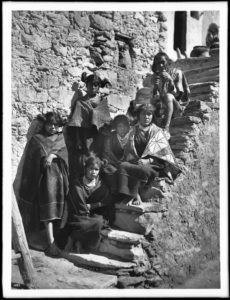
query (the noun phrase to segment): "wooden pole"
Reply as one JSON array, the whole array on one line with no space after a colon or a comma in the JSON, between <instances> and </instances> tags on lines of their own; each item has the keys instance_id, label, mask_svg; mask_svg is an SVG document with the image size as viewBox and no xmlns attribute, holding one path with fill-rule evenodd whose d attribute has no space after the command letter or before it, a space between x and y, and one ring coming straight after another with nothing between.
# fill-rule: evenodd
<instances>
[{"instance_id":1,"label":"wooden pole","mask_svg":"<svg viewBox=\"0 0 230 300\"><path fill-rule=\"evenodd\" d=\"M33 266L32 260L30 254L26 237L23 225L22 220L18 206L14 193L13 191L12 193L12 240L14 249L17 259L20 272L21 275L24 282L24 283L28 289L32 289L36 288L35 279L35 272Z\"/></svg>"}]
</instances>

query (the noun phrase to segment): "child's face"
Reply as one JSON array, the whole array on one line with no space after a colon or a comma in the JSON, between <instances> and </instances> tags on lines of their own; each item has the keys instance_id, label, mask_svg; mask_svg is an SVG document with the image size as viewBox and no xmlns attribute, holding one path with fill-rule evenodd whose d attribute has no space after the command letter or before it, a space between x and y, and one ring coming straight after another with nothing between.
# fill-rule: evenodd
<instances>
[{"instance_id":1,"label":"child's face","mask_svg":"<svg viewBox=\"0 0 230 300\"><path fill-rule=\"evenodd\" d=\"M126 125L122 123L118 123L120 124L117 124L116 129L117 134L122 137L123 137L128 133L129 129L130 128Z\"/></svg>"},{"instance_id":2,"label":"child's face","mask_svg":"<svg viewBox=\"0 0 230 300\"><path fill-rule=\"evenodd\" d=\"M156 71L158 72L162 72L166 71L167 64L167 60L165 56L163 56L158 58L157 58L155 62L156 67Z\"/></svg>"},{"instance_id":3,"label":"child's face","mask_svg":"<svg viewBox=\"0 0 230 300\"><path fill-rule=\"evenodd\" d=\"M88 81L86 85L88 94L92 95L96 95L98 92L100 87L98 82L92 81Z\"/></svg>"},{"instance_id":4,"label":"child's face","mask_svg":"<svg viewBox=\"0 0 230 300\"><path fill-rule=\"evenodd\" d=\"M56 133L58 130L58 126L52 123L46 123L44 127L45 127L45 130L48 135L52 135Z\"/></svg>"},{"instance_id":5,"label":"child's face","mask_svg":"<svg viewBox=\"0 0 230 300\"><path fill-rule=\"evenodd\" d=\"M145 127L151 124L153 117L153 115L151 111L141 111L139 117L139 121L141 125Z\"/></svg>"},{"instance_id":6,"label":"child's face","mask_svg":"<svg viewBox=\"0 0 230 300\"><path fill-rule=\"evenodd\" d=\"M98 177L100 169L98 165L96 163L95 165L91 165L86 168L86 174L85 174L88 179L91 180L92 180Z\"/></svg>"}]
</instances>

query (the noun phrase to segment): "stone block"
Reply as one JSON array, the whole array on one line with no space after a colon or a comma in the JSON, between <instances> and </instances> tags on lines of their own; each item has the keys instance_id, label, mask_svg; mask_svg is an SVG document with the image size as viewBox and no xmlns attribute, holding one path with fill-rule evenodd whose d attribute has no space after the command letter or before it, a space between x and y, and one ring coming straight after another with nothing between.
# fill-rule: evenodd
<instances>
[{"instance_id":1,"label":"stone block","mask_svg":"<svg viewBox=\"0 0 230 300\"><path fill-rule=\"evenodd\" d=\"M50 39L47 38L44 34L40 36L40 35L33 34L33 35L22 34L21 37L21 41L22 39L23 44L27 45L30 47L31 47L37 51L45 50L50 49L52 44L51 43Z\"/></svg>"},{"instance_id":2,"label":"stone block","mask_svg":"<svg viewBox=\"0 0 230 300\"><path fill-rule=\"evenodd\" d=\"M179 59L176 61L175 61L173 65L176 67L180 68L183 72L200 69L215 68L219 67L219 57L199 57L197 58L191 58Z\"/></svg>"},{"instance_id":3,"label":"stone block","mask_svg":"<svg viewBox=\"0 0 230 300\"><path fill-rule=\"evenodd\" d=\"M113 60L113 56L109 55L104 55L103 58L104 61L107 62L111 62L112 64Z\"/></svg>"},{"instance_id":4,"label":"stone block","mask_svg":"<svg viewBox=\"0 0 230 300\"><path fill-rule=\"evenodd\" d=\"M112 243L111 240L109 240L105 238L106 239L102 239L98 252L102 254L108 255L112 257L116 257L122 260L122 261L133 262L131 261L139 262L148 261L148 259L147 255L143 249L140 244L136 246L133 245L128 248L120 247L118 247L116 243Z\"/></svg>"},{"instance_id":5,"label":"stone block","mask_svg":"<svg viewBox=\"0 0 230 300\"><path fill-rule=\"evenodd\" d=\"M190 70L186 71L185 74L187 80L189 84L200 83L208 82L219 81L219 67L216 67L214 68Z\"/></svg>"},{"instance_id":6,"label":"stone block","mask_svg":"<svg viewBox=\"0 0 230 300\"><path fill-rule=\"evenodd\" d=\"M70 29L69 32L69 34L67 38L67 42L72 43L74 43L75 46L80 47L86 47L90 46L90 41L89 41L84 37L82 36L78 30L74 29Z\"/></svg>"},{"instance_id":7,"label":"stone block","mask_svg":"<svg viewBox=\"0 0 230 300\"><path fill-rule=\"evenodd\" d=\"M51 13L47 13L47 18L52 21L53 25L59 27L68 27L70 26L70 22L63 14Z\"/></svg>"},{"instance_id":8,"label":"stone block","mask_svg":"<svg viewBox=\"0 0 230 300\"><path fill-rule=\"evenodd\" d=\"M66 57L67 53L67 47L65 47L57 45L53 45L53 49L56 55L58 55Z\"/></svg>"},{"instance_id":9,"label":"stone block","mask_svg":"<svg viewBox=\"0 0 230 300\"><path fill-rule=\"evenodd\" d=\"M73 97L74 93L74 91L67 90L65 87L59 87L61 88L49 90L48 93L51 98L55 101L56 101L64 106L65 108L69 108L71 105L71 101Z\"/></svg>"},{"instance_id":10,"label":"stone block","mask_svg":"<svg viewBox=\"0 0 230 300\"><path fill-rule=\"evenodd\" d=\"M95 14L89 16L90 22L90 26L93 28L104 31L104 30L109 31L113 30L113 22L108 19Z\"/></svg>"},{"instance_id":11,"label":"stone block","mask_svg":"<svg viewBox=\"0 0 230 300\"><path fill-rule=\"evenodd\" d=\"M16 50L16 52L18 56L26 59L27 60L33 60L34 58L34 51L31 49L30 48L18 47Z\"/></svg>"},{"instance_id":12,"label":"stone block","mask_svg":"<svg viewBox=\"0 0 230 300\"><path fill-rule=\"evenodd\" d=\"M190 84L189 87L190 87L191 95L203 94L212 93L213 90L214 92L215 86L215 82L211 81L212 82L206 82Z\"/></svg>"},{"instance_id":13,"label":"stone block","mask_svg":"<svg viewBox=\"0 0 230 300\"><path fill-rule=\"evenodd\" d=\"M88 30L89 26L90 26L90 22L88 16L86 16L82 17L80 13L81 12L74 12L74 21L76 25L80 28L85 28L83 29Z\"/></svg>"},{"instance_id":14,"label":"stone block","mask_svg":"<svg viewBox=\"0 0 230 300\"><path fill-rule=\"evenodd\" d=\"M135 233L146 235L150 232L161 217L161 212L159 212L159 205L156 210L156 206L152 203L144 203L140 206L129 206L120 203L115 205L116 210L114 226L122 230ZM158 212L153 212L156 211Z\"/></svg>"},{"instance_id":15,"label":"stone block","mask_svg":"<svg viewBox=\"0 0 230 300\"><path fill-rule=\"evenodd\" d=\"M48 99L48 94L46 90L44 90L42 91L37 93L36 96L36 101L34 102L42 103L44 103L42 102L46 103Z\"/></svg>"},{"instance_id":16,"label":"stone block","mask_svg":"<svg viewBox=\"0 0 230 300\"><path fill-rule=\"evenodd\" d=\"M139 12L135 12L134 15L134 19L138 19L142 25L145 24L145 19L143 15Z\"/></svg>"},{"instance_id":17,"label":"stone block","mask_svg":"<svg viewBox=\"0 0 230 300\"><path fill-rule=\"evenodd\" d=\"M54 55L47 53L45 54L41 53L40 56L40 63L37 67L38 69L43 70L58 69L59 71L61 63L63 62L63 58L62 58L59 56Z\"/></svg>"},{"instance_id":18,"label":"stone block","mask_svg":"<svg viewBox=\"0 0 230 300\"><path fill-rule=\"evenodd\" d=\"M129 106L130 101L129 100L127 97L127 96L116 94L111 94L109 95L108 96L108 104L116 109L120 111L123 111L123 113L127 113L126 112Z\"/></svg>"},{"instance_id":19,"label":"stone block","mask_svg":"<svg viewBox=\"0 0 230 300\"><path fill-rule=\"evenodd\" d=\"M193 123L198 124L202 122L203 121L199 118L194 116L183 116L181 117L173 118L170 125L171 127L182 126L188 124L195 124Z\"/></svg>"},{"instance_id":20,"label":"stone block","mask_svg":"<svg viewBox=\"0 0 230 300\"><path fill-rule=\"evenodd\" d=\"M80 254L72 252L68 253L67 252L63 252L61 256L77 265L78 265L90 267L95 267L104 270L108 270L129 269L135 267L137 264L134 262L123 262L118 260L112 259L110 259L102 255L92 254Z\"/></svg>"},{"instance_id":21,"label":"stone block","mask_svg":"<svg viewBox=\"0 0 230 300\"><path fill-rule=\"evenodd\" d=\"M191 124L189 125L185 125L182 127L174 127L170 128L170 132L171 136L178 135L182 134L181 135L185 134L190 137L197 136L199 134L200 130L198 126L196 125L198 124ZM189 112L188 114L190 115Z\"/></svg>"},{"instance_id":22,"label":"stone block","mask_svg":"<svg viewBox=\"0 0 230 300\"><path fill-rule=\"evenodd\" d=\"M20 101L23 102L35 102L36 100L36 91L31 87L26 86L24 87L19 87L18 90L18 96Z\"/></svg>"},{"instance_id":23,"label":"stone block","mask_svg":"<svg viewBox=\"0 0 230 300\"><path fill-rule=\"evenodd\" d=\"M101 231L103 237L109 239L107 240L111 240L119 242L124 244L137 245L141 243L143 241L145 241L145 239L143 235L137 234L119 230L113 229L105 229Z\"/></svg>"},{"instance_id":24,"label":"stone block","mask_svg":"<svg viewBox=\"0 0 230 300\"><path fill-rule=\"evenodd\" d=\"M42 74L40 82L40 87L44 89L48 89L52 88L59 87L59 80L57 76L51 75Z\"/></svg>"},{"instance_id":25,"label":"stone block","mask_svg":"<svg viewBox=\"0 0 230 300\"><path fill-rule=\"evenodd\" d=\"M83 71L81 68L75 67L71 67L73 68L68 68L68 70L67 70L70 75L74 77L81 77L81 75Z\"/></svg>"},{"instance_id":26,"label":"stone block","mask_svg":"<svg viewBox=\"0 0 230 300\"><path fill-rule=\"evenodd\" d=\"M129 276L121 276L118 278L117 287L120 288L127 288L131 286L135 286L141 284L141 283L146 281L146 278L143 276L137 276L133 277Z\"/></svg>"}]
</instances>

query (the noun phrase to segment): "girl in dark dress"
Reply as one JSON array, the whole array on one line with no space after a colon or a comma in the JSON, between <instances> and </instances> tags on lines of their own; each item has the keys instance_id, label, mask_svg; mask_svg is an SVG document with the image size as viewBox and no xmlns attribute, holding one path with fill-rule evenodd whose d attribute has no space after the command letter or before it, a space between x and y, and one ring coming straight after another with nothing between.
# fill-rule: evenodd
<instances>
[{"instance_id":1,"label":"girl in dark dress","mask_svg":"<svg viewBox=\"0 0 230 300\"><path fill-rule=\"evenodd\" d=\"M22 173L18 195L18 203L27 236L42 229L42 223L45 227L49 246L46 250L46 254L56 254L58 250L54 242L54 225L61 224L64 214L69 186L68 177L68 156L64 138L62 132L58 132L58 128L61 124L60 116L53 112L49 112L45 115L39 117L44 123L42 131L31 138L26 146L25 159L22 168Z\"/></svg>"},{"instance_id":2,"label":"girl in dark dress","mask_svg":"<svg viewBox=\"0 0 230 300\"><path fill-rule=\"evenodd\" d=\"M108 188L101 179L100 173L103 163L99 158L92 154L86 159L84 169L85 171L84 176L80 178L76 178L70 185L70 191L68 201L68 219L67 224L63 230L56 236L56 242L61 249L68 248L68 243L73 243L77 251L78 252L95 249L100 245L100 233L102 228L112 224L114 217L114 210L111 196Z\"/></svg>"}]
</instances>

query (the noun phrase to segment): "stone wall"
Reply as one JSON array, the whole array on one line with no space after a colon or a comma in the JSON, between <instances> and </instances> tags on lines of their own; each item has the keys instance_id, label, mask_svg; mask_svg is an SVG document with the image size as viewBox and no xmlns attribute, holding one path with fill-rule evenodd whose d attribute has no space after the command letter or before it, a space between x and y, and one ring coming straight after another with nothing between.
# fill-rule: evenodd
<instances>
[{"instance_id":1,"label":"stone wall","mask_svg":"<svg viewBox=\"0 0 230 300\"><path fill-rule=\"evenodd\" d=\"M80 79L83 71L91 72L97 69L102 77L106 77L110 80L114 91L124 95L127 103L133 99L137 87L142 80L142 76L148 72L154 56L160 49L164 50L167 31L165 23L167 19L163 13L159 12L104 12L96 11L92 12L66 11L13 11L12 18L12 153L13 178L15 173L26 142L26 134L31 122L36 115L56 108L68 114L76 86L84 91L85 86Z\"/></svg>"}]
</instances>

